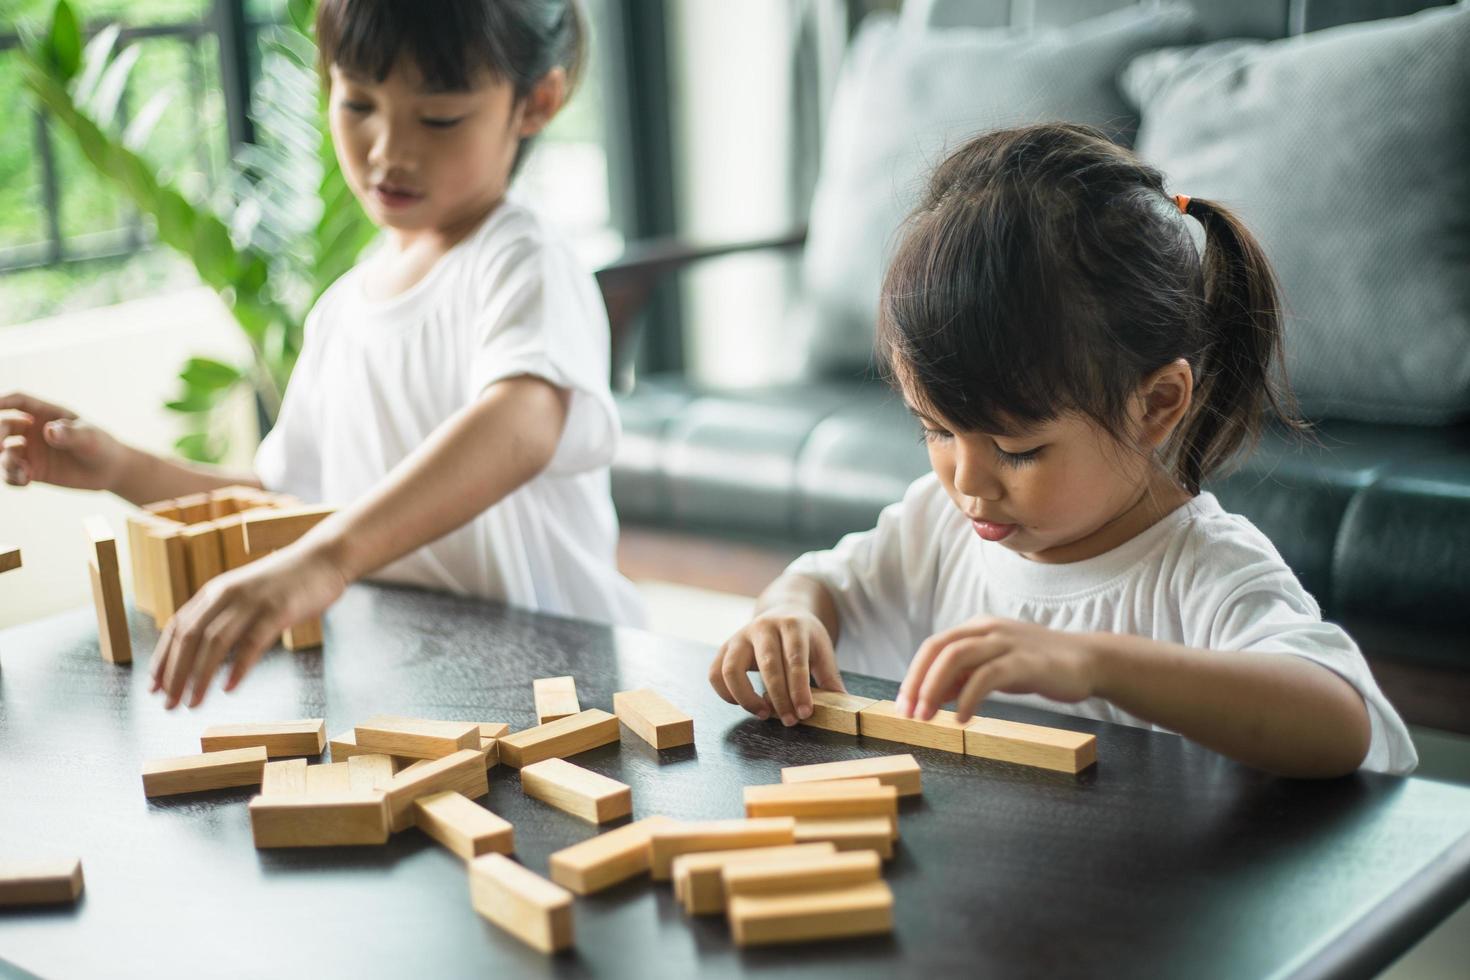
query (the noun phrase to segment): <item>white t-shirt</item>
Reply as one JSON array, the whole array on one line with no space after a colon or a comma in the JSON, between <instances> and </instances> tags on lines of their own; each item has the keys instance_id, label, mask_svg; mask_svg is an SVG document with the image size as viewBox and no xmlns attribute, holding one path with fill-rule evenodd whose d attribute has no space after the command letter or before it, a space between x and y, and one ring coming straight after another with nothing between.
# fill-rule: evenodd
<instances>
[{"instance_id":1,"label":"white t-shirt","mask_svg":"<svg viewBox=\"0 0 1470 980\"><path fill-rule=\"evenodd\" d=\"M377 571L371 578L505 600L518 606L624 625L642 625L644 613L636 589L616 571L617 519L611 502L608 473L621 430L609 389L609 327L596 283L564 242L512 197L497 207L474 233L455 245L410 290L383 302L370 301L364 293L365 265L354 267L325 292L308 316L303 347L276 424L259 448L254 467L265 486L314 502L346 504L368 492L451 416L474 401L493 383L517 375L534 375L571 392L565 430L546 470L463 526Z\"/></svg>"},{"instance_id":2,"label":"white t-shirt","mask_svg":"<svg viewBox=\"0 0 1470 980\"><path fill-rule=\"evenodd\" d=\"M1268 539L1245 518L1225 512L1212 494L1204 492L1134 538L1101 556L1066 564L1036 563L999 544L979 539L932 473L912 483L901 502L884 509L874 530L845 536L833 550L802 555L787 571L822 582L836 602L840 625L837 655L841 668L901 681L918 646L930 636L984 614L1075 632L1098 631L1138 635L1200 649L1291 654L1320 664L1347 680L1364 697L1373 736L1362 769L1407 774L1418 762L1406 726L1379 689L1355 643L1337 625L1323 622L1316 601L1305 591ZM1163 730L1098 698L1067 705L1038 695L993 694L994 698L1074 715Z\"/></svg>"}]
</instances>

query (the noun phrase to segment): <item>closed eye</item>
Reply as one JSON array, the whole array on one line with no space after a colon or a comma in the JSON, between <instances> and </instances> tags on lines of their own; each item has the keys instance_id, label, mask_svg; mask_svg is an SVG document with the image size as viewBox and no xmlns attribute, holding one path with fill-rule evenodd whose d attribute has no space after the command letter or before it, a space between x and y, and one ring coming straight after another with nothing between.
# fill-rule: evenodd
<instances>
[{"instance_id":1,"label":"closed eye","mask_svg":"<svg viewBox=\"0 0 1470 980\"><path fill-rule=\"evenodd\" d=\"M462 121L464 117L445 118L431 118L425 117L420 120L425 126L438 129L447 129L455 126Z\"/></svg>"},{"instance_id":2,"label":"closed eye","mask_svg":"<svg viewBox=\"0 0 1470 980\"><path fill-rule=\"evenodd\" d=\"M1034 462L1044 447L1038 447L1022 452L1008 452L996 446L997 459L1004 465L1019 467Z\"/></svg>"}]
</instances>

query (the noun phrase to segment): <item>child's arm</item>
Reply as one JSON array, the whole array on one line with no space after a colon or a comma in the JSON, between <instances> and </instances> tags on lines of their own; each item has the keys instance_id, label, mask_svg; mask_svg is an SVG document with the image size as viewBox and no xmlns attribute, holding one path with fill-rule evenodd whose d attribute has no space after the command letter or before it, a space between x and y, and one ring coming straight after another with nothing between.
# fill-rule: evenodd
<instances>
[{"instance_id":1,"label":"child's arm","mask_svg":"<svg viewBox=\"0 0 1470 980\"><path fill-rule=\"evenodd\" d=\"M25 486L34 481L78 489L107 490L139 505L233 485L260 486L257 478L167 459L130 447L66 409L21 393L0 396L0 471L9 485Z\"/></svg>"},{"instance_id":2,"label":"child's arm","mask_svg":"<svg viewBox=\"0 0 1470 980\"><path fill-rule=\"evenodd\" d=\"M965 723L990 692L1031 693L1069 703L1100 696L1131 714L1179 734L1245 764L1288 777L1333 777L1355 771L1370 748L1371 728L1365 701L1354 687L1327 668L1292 655L1197 649L1136 636L1107 633L1067 633L1021 622L983 618L935 635L921 646L899 691L899 710L922 719L930 719L941 704L955 698L958 720Z\"/></svg>"},{"instance_id":3,"label":"child's arm","mask_svg":"<svg viewBox=\"0 0 1470 980\"><path fill-rule=\"evenodd\" d=\"M827 589L819 582L801 575L787 574L776 579L759 597L752 620L724 643L710 666L709 682L725 701L739 705L764 720L774 711L788 727L812 714L810 675L814 675L822 689L845 691L833 652L839 625L836 605ZM747 673L759 668L765 689L765 697L755 693Z\"/></svg>"},{"instance_id":4,"label":"child's arm","mask_svg":"<svg viewBox=\"0 0 1470 980\"><path fill-rule=\"evenodd\" d=\"M191 707L200 703L216 671L232 650L235 658L224 689L231 690L287 627L321 614L352 581L458 528L537 475L553 458L566 418L569 393L538 378L521 376L494 383L473 403L450 418L367 495L317 525L293 545L249 565L213 579L177 613L159 641L152 664L153 690L166 690L169 709L178 704L192 681Z\"/></svg>"}]
</instances>

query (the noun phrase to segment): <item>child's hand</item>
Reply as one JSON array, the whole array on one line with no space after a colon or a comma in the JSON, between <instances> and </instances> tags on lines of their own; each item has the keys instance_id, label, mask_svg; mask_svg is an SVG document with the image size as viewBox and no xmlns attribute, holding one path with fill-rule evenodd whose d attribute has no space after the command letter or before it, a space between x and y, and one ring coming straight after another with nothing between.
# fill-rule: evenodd
<instances>
[{"instance_id":1,"label":"child's hand","mask_svg":"<svg viewBox=\"0 0 1470 980\"><path fill-rule=\"evenodd\" d=\"M844 691L829 633L819 618L801 607L785 606L766 609L724 643L710 666L709 679L716 692L727 702L739 705L764 720L774 711L788 727L812 715L810 677L814 676L821 689ZM756 669L761 672L766 696L756 695L747 673Z\"/></svg>"},{"instance_id":2,"label":"child's hand","mask_svg":"<svg viewBox=\"0 0 1470 980\"><path fill-rule=\"evenodd\" d=\"M1095 695L1097 684L1096 656L1087 634L1063 632L1019 621L982 617L930 637L920 647L901 686L896 702L900 714L929 721L941 705L957 697L956 720L962 724L970 721L981 700L994 691L1021 694L1034 693L1057 701L1074 703Z\"/></svg>"},{"instance_id":3,"label":"child's hand","mask_svg":"<svg viewBox=\"0 0 1470 980\"><path fill-rule=\"evenodd\" d=\"M346 579L337 566L321 552L300 542L211 580L175 614L160 639L151 663L152 692L166 691L166 708L173 709L185 695L185 688L192 684L189 707L200 705L214 676L226 658L233 654L233 663L223 690L231 691L288 627L319 616L345 591Z\"/></svg>"},{"instance_id":4,"label":"child's hand","mask_svg":"<svg viewBox=\"0 0 1470 980\"><path fill-rule=\"evenodd\" d=\"M124 447L104 431L88 424L66 409L20 393L0 397L0 470L6 483L16 486L25 486L33 481L80 489L105 490L114 486L124 455Z\"/></svg>"}]
</instances>

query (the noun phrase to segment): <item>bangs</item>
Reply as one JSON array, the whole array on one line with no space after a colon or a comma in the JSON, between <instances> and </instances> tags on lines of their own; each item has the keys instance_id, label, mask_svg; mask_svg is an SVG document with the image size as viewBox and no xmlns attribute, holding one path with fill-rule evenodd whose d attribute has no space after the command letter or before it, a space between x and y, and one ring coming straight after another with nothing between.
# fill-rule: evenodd
<instances>
[{"instance_id":1,"label":"bangs","mask_svg":"<svg viewBox=\"0 0 1470 980\"><path fill-rule=\"evenodd\" d=\"M1087 295L1078 291L1077 277L1068 275L1050 237L1015 209L998 207L994 197L982 195L962 200L951 198L914 215L885 277L878 326L879 361L916 411L959 431L1014 436L1073 411L1105 417L1108 406L1093 404L1100 367L1077 340L1104 327Z\"/></svg>"},{"instance_id":2,"label":"bangs","mask_svg":"<svg viewBox=\"0 0 1470 980\"><path fill-rule=\"evenodd\" d=\"M332 64L347 73L380 83L388 77L399 58L406 55L417 67L429 92L453 92L470 90L484 71L496 78L507 77L502 25L490 24L486 4L457 2L453 0L422 0L413 4L384 0L322 0L316 22L320 71L325 79Z\"/></svg>"}]
</instances>

